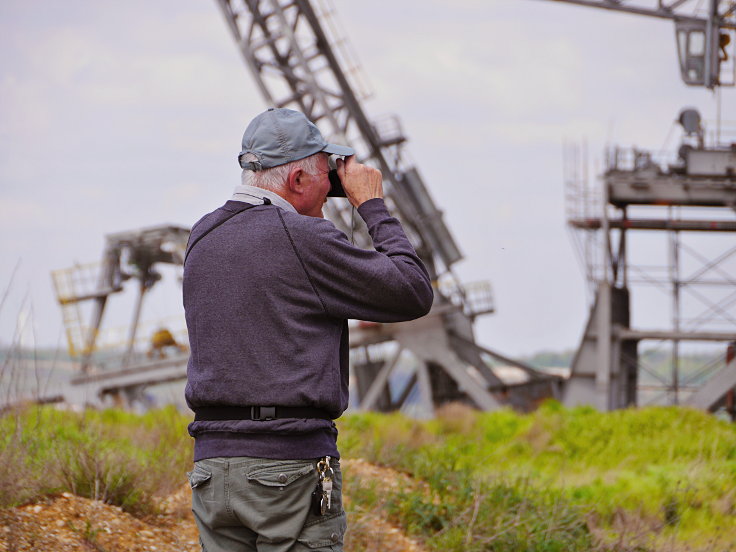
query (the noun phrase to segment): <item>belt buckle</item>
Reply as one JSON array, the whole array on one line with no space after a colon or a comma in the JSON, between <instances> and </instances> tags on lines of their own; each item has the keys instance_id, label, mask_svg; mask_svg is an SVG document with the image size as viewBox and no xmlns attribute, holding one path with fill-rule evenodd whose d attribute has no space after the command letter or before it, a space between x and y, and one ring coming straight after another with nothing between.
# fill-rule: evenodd
<instances>
[{"instance_id":1,"label":"belt buckle","mask_svg":"<svg viewBox=\"0 0 736 552\"><path fill-rule=\"evenodd\" d=\"M267 421L272 420L276 418L276 406L270 406L268 407L264 406L251 406L251 419L255 421Z\"/></svg>"}]
</instances>

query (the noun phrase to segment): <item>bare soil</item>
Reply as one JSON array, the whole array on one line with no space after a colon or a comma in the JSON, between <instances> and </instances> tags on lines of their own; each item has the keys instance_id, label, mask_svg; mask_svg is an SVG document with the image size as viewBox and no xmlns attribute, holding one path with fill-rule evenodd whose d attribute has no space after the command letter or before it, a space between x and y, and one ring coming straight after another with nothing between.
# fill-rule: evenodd
<instances>
[{"instance_id":1,"label":"bare soil","mask_svg":"<svg viewBox=\"0 0 736 552\"><path fill-rule=\"evenodd\" d=\"M160 514L143 518L137 518L123 511L119 507L66 493L10 509L0 509L0 552L69 552L86 551L109 552L196 552L200 550L197 530L190 510L191 494L189 487L185 486L160 502ZM346 540L345 550L359 549L367 552L425 552L420 545L375 512L354 512L349 517L350 528ZM407 476L386 468L380 468L361 460L343 460L343 469L364 480L374 480L377 488L391 489L398 485L410 483ZM350 507L349 489L346 489L345 504Z\"/></svg>"}]
</instances>

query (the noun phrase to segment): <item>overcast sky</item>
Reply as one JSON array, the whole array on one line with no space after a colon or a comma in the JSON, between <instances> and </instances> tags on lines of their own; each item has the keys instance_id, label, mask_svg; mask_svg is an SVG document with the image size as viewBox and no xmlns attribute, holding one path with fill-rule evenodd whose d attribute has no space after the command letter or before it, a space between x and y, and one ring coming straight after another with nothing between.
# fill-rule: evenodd
<instances>
[{"instance_id":1,"label":"overcast sky","mask_svg":"<svg viewBox=\"0 0 736 552\"><path fill-rule=\"evenodd\" d=\"M697 106L708 124L716 115L713 93L680 83L672 22L534 0L372 0L336 2L340 20L375 94L364 106L369 115L399 114L409 141L408 147L465 256L456 271L464 281L489 280L493 286L497 311L476 324L479 342L513 355L576 347L587 315L586 285L565 226L562 160L563 143L587 141L592 166L599 165L606 142L654 149L677 148L680 132L671 126L682 106ZM225 201L240 178L235 158L246 122L267 107L243 62L215 2L202 0L25 2L6 0L0 4L0 291L10 290L0 313L0 344L10 343L20 318L42 346L61 343L61 316L48 276L52 269L99 260L106 233L165 223L187 225ZM154 318L179 312L181 299L173 286L150 301L143 317ZM734 90L725 89L722 98L725 119L734 118Z\"/></svg>"}]
</instances>

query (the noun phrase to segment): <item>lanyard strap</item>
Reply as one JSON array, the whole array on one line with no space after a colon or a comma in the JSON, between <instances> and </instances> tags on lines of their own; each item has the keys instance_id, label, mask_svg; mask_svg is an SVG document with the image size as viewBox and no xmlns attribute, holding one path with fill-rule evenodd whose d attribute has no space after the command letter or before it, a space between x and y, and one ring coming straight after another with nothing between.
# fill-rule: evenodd
<instances>
[{"instance_id":1,"label":"lanyard strap","mask_svg":"<svg viewBox=\"0 0 736 552\"><path fill-rule=\"evenodd\" d=\"M251 208L257 206L253 204L246 204L246 206L235 211L200 235L190 244L188 244L185 255L184 265L191 251L197 243L211 232L235 216ZM264 205L269 205L272 203L264 197ZM191 240L191 233L190 238Z\"/></svg>"}]
</instances>

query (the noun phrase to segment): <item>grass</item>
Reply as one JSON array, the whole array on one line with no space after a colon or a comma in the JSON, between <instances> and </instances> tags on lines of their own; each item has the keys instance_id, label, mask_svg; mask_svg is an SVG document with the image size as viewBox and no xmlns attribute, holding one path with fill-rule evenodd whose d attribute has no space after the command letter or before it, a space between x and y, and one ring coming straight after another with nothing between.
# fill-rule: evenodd
<instances>
[{"instance_id":1,"label":"grass","mask_svg":"<svg viewBox=\"0 0 736 552\"><path fill-rule=\"evenodd\" d=\"M528 416L510 412L478 413L453 405L431 422L418 422L396 415L363 414L346 418L341 424L342 455L357 456L404 471L427 482L438 497L435 506L422 509L417 496L401 501L391 511L398 522L426 538L427 543L436 550L485 550L483 543L496 542L501 550L588 550L598 539L622 550L635 545L646 549L673 549L672 541L685 550L729 550L736 547L736 427L704 413L685 408L663 407L601 413L589 408L566 409L552 401ZM448 543L466 529L474 518L474 537L463 546ZM503 545L501 531L511 539Z\"/></svg>"},{"instance_id":2,"label":"grass","mask_svg":"<svg viewBox=\"0 0 736 552\"><path fill-rule=\"evenodd\" d=\"M387 490L346 470L345 491L349 498L352 533L349 549L355 552L377 550L371 519L387 519L434 550L451 551L537 552L694 550L715 551L736 549L736 426L695 410L667 407L601 413L588 408L565 409L556 403L546 403L536 412L523 416L507 410L483 414L455 405L446 406L434 420L421 422L398 415L364 414L347 416L339 421L341 454L346 458L362 458L410 475L403 483ZM0 506L13 506L44 495L67 491L115 504L134 514L155 513L159 499L183 485L186 471L191 468L192 442L185 431L189 418L170 408L137 415L117 410L67 412L48 407L33 407L0 417Z\"/></svg>"},{"instance_id":3,"label":"grass","mask_svg":"<svg viewBox=\"0 0 736 552\"><path fill-rule=\"evenodd\" d=\"M170 408L153 411L141 416L118 410L86 411L80 414L47 407L31 407L23 411L0 418L0 506L13 506L43 495L66 491L117 505L134 514L152 513L156 508L156 498L170 493L185 481L185 472L191 467L192 443L186 432L187 417Z\"/></svg>"}]
</instances>

